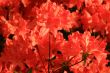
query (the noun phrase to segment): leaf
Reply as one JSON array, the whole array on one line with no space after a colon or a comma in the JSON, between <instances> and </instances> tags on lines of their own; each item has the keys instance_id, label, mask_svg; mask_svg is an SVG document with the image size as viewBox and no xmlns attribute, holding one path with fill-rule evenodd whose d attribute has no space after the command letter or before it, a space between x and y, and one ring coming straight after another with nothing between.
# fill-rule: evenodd
<instances>
[{"instance_id":1,"label":"leaf","mask_svg":"<svg viewBox=\"0 0 110 73\"><path fill-rule=\"evenodd\" d=\"M32 68L30 68L27 73L32 73Z\"/></svg>"},{"instance_id":2,"label":"leaf","mask_svg":"<svg viewBox=\"0 0 110 73\"><path fill-rule=\"evenodd\" d=\"M90 55L87 53L83 53L82 56L82 60L84 60L84 65L86 63L87 57Z\"/></svg>"},{"instance_id":3,"label":"leaf","mask_svg":"<svg viewBox=\"0 0 110 73\"><path fill-rule=\"evenodd\" d=\"M7 40L3 37L4 36L0 34L0 44L4 44L6 41Z\"/></svg>"},{"instance_id":4,"label":"leaf","mask_svg":"<svg viewBox=\"0 0 110 73\"><path fill-rule=\"evenodd\" d=\"M4 36L0 34L0 53L3 51L4 45L6 41L7 40L3 37Z\"/></svg>"}]
</instances>

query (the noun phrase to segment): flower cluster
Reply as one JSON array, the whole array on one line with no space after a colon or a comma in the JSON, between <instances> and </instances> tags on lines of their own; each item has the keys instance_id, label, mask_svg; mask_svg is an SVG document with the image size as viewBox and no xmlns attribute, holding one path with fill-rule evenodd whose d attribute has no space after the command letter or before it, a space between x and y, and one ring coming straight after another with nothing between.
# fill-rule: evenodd
<instances>
[{"instance_id":1,"label":"flower cluster","mask_svg":"<svg viewBox=\"0 0 110 73\"><path fill-rule=\"evenodd\" d=\"M110 73L110 20L110 1L108 0L0 0L0 73Z\"/></svg>"}]
</instances>

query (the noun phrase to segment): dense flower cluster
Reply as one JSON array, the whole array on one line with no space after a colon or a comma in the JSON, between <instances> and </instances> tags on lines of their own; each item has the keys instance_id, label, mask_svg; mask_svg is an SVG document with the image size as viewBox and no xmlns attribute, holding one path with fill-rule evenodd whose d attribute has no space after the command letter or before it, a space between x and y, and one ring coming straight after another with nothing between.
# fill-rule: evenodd
<instances>
[{"instance_id":1,"label":"dense flower cluster","mask_svg":"<svg viewBox=\"0 0 110 73\"><path fill-rule=\"evenodd\" d=\"M0 73L110 73L110 1L108 0L0 0Z\"/></svg>"}]
</instances>

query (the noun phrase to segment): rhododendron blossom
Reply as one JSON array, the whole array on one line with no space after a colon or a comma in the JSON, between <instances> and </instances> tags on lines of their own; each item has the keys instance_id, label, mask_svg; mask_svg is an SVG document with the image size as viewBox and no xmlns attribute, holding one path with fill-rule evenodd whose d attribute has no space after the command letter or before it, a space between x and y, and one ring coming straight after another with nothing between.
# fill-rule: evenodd
<instances>
[{"instance_id":1,"label":"rhododendron blossom","mask_svg":"<svg viewBox=\"0 0 110 73\"><path fill-rule=\"evenodd\" d=\"M0 73L110 73L110 1L108 0L0 0Z\"/></svg>"}]
</instances>

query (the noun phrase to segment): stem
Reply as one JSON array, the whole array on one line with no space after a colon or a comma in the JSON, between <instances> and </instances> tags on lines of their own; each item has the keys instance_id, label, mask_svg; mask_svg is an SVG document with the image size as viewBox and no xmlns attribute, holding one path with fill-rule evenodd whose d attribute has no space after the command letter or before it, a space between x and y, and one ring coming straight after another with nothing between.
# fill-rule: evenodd
<instances>
[{"instance_id":1,"label":"stem","mask_svg":"<svg viewBox=\"0 0 110 73\"><path fill-rule=\"evenodd\" d=\"M82 61L76 62L76 63L69 66L70 67L80 63L81 62L85 60L80 60Z\"/></svg>"},{"instance_id":2,"label":"stem","mask_svg":"<svg viewBox=\"0 0 110 73\"><path fill-rule=\"evenodd\" d=\"M35 46L39 55L41 61L46 73L47 73L46 70L45 66L43 62L42 56L40 54L39 49L37 44L36 46Z\"/></svg>"},{"instance_id":3,"label":"stem","mask_svg":"<svg viewBox=\"0 0 110 73\"><path fill-rule=\"evenodd\" d=\"M69 66L70 67L75 65L85 60L80 60L82 61L76 62L76 63ZM60 67L54 70L55 71L56 71L62 68L63 67L65 67L63 66L61 67Z\"/></svg>"},{"instance_id":4,"label":"stem","mask_svg":"<svg viewBox=\"0 0 110 73\"><path fill-rule=\"evenodd\" d=\"M48 66L48 73L50 73L50 46L51 48L50 43L50 32L49 35L49 50L48 57L49 55Z\"/></svg>"}]
</instances>

